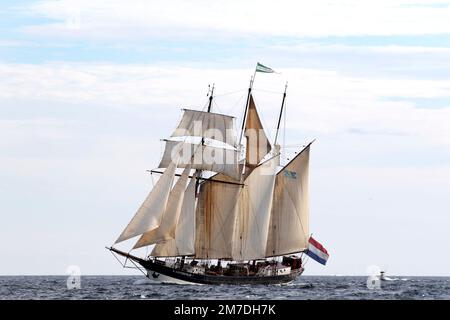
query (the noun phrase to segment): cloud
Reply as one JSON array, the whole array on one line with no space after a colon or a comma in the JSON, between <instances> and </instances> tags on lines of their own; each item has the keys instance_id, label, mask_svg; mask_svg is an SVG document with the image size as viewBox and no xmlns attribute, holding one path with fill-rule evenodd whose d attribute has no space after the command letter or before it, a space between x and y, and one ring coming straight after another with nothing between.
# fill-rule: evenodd
<instances>
[{"instance_id":1,"label":"cloud","mask_svg":"<svg viewBox=\"0 0 450 320\"><path fill-rule=\"evenodd\" d=\"M274 129L283 86L283 79L289 79L287 107L290 116L288 126L299 131L306 130L311 133L324 134L343 132L356 128L364 131L406 134L437 143L450 144L450 129L446 121L450 116L450 108L416 108L414 98L447 98L450 94L450 81L438 80L375 79L343 75L336 72L308 69L286 68L281 70L283 75L258 75L255 84L255 98L269 129ZM214 106L218 111L236 115L239 124L249 71L244 69L205 69L193 67L80 63L50 63L42 65L12 64L0 64L0 71L4 76L0 81L0 98L14 104L14 99L59 103L63 109L65 104L108 106L123 110L139 108L152 112L165 109L175 123L181 107L203 108L206 104L206 91L208 82L216 81L217 95ZM228 96L222 93L239 91ZM390 100L385 97L401 97Z\"/></svg>"},{"instance_id":2,"label":"cloud","mask_svg":"<svg viewBox=\"0 0 450 320\"><path fill-rule=\"evenodd\" d=\"M29 43L24 41L10 40L0 40L0 47L20 47L29 45Z\"/></svg>"},{"instance_id":3,"label":"cloud","mask_svg":"<svg viewBox=\"0 0 450 320\"><path fill-rule=\"evenodd\" d=\"M361 35L387 35L440 34L450 32L450 23L448 19L450 8L442 5L448 1L432 1L439 6L430 6L428 1L410 1L406 0L384 1L358 1L354 0L338 1L287 1L275 2L266 0L213 2L200 0L194 1L147 1L137 0L125 2L121 1L85 0L76 1L72 0L55 1L47 0L33 5L26 10L38 16L51 19L56 22L27 28L28 32L41 34L85 36L90 37L111 37L124 36L128 37L145 36L177 36L214 34L218 37L222 34L247 35L260 35L310 37ZM416 6L424 3L427 6Z\"/></svg>"},{"instance_id":4,"label":"cloud","mask_svg":"<svg viewBox=\"0 0 450 320\"><path fill-rule=\"evenodd\" d=\"M324 51L332 53L342 52L347 53L371 53L394 54L399 54L399 55L424 53L427 54L446 54L450 53L450 48L448 47L415 46L409 45L410 46L398 45L381 45L377 46L359 45L328 44L323 44L325 43L311 41L299 44L268 46L272 49L283 50L294 52L324 52Z\"/></svg>"}]
</instances>

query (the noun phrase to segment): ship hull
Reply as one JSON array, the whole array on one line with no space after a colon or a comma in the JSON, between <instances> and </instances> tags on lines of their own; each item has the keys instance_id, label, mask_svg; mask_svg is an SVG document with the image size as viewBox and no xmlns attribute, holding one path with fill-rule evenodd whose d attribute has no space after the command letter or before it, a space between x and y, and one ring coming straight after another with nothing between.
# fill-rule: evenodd
<instances>
[{"instance_id":1,"label":"ship hull","mask_svg":"<svg viewBox=\"0 0 450 320\"><path fill-rule=\"evenodd\" d=\"M212 285L229 284L233 285L252 284L279 284L288 283L294 280L301 275L304 269L302 268L296 270L292 270L290 274L267 276L238 276L220 275L198 274L191 273L181 270L162 265L156 264L151 261L145 261L141 260L139 263L147 270L147 277L154 281L167 283L186 284L208 284Z\"/></svg>"},{"instance_id":2,"label":"ship hull","mask_svg":"<svg viewBox=\"0 0 450 320\"><path fill-rule=\"evenodd\" d=\"M251 275L247 276L243 275L236 276L228 275L218 275L204 274L188 272L184 270L175 268L159 263L154 260L146 260L114 248L108 248L111 252L116 253L141 265L147 272L147 277L152 280L159 282L175 283L180 284L201 284L218 285L229 284L233 285L256 284L280 284L292 282L294 280L303 273L304 269L303 267L290 270L290 273L286 274L272 275Z\"/></svg>"}]
</instances>

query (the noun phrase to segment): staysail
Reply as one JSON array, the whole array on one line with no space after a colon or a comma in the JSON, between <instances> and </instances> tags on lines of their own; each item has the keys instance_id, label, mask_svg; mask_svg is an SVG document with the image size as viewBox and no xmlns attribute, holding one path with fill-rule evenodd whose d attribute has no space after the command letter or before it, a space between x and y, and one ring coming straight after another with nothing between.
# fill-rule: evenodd
<instances>
[{"instance_id":1,"label":"staysail","mask_svg":"<svg viewBox=\"0 0 450 320\"><path fill-rule=\"evenodd\" d=\"M155 245L151 254L153 256L170 256L193 255L195 251L195 206L196 202L195 195L196 179L192 178L187 187L184 193L183 201L180 214L175 231L175 238L173 239L163 241Z\"/></svg>"},{"instance_id":2,"label":"staysail","mask_svg":"<svg viewBox=\"0 0 450 320\"><path fill-rule=\"evenodd\" d=\"M264 258L265 257L270 218L272 203L272 198L275 181L276 166L278 155L256 167L244 181L245 186L242 189L236 207L236 219L234 231L233 242L232 259L239 261Z\"/></svg>"},{"instance_id":3,"label":"staysail","mask_svg":"<svg viewBox=\"0 0 450 320\"><path fill-rule=\"evenodd\" d=\"M191 168L188 165L184 170L181 176L178 180L170 193L165 211L160 224L158 227L143 234L133 248L134 249L166 240L175 238L175 230L177 225L181 210L184 197L184 193Z\"/></svg>"},{"instance_id":4,"label":"staysail","mask_svg":"<svg viewBox=\"0 0 450 320\"><path fill-rule=\"evenodd\" d=\"M172 162L167 168L147 197L135 215L116 241L115 243L118 243L142 234L159 226L161 222L161 219L166 207L169 195L173 182L176 168L176 164Z\"/></svg>"},{"instance_id":5,"label":"staysail","mask_svg":"<svg viewBox=\"0 0 450 320\"><path fill-rule=\"evenodd\" d=\"M309 235L309 159L310 145L308 145L277 174L275 184L269 231L267 242L266 256L274 256L299 252L307 248Z\"/></svg>"}]
</instances>

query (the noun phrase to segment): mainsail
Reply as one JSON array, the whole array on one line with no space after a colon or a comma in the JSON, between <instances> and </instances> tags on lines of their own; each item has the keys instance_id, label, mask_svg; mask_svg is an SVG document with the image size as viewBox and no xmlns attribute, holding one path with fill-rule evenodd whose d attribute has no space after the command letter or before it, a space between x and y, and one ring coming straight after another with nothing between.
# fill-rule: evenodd
<instances>
[{"instance_id":1,"label":"mainsail","mask_svg":"<svg viewBox=\"0 0 450 320\"><path fill-rule=\"evenodd\" d=\"M232 258L232 252L233 232L236 214L235 208L237 199L242 188L241 185L234 183L226 183L233 181L221 173L213 176L214 180L205 181L200 188L196 216L196 245L195 256L198 258L212 259L217 258Z\"/></svg>"},{"instance_id":2,"label":"mainsail","mask_svg":"<svg viewBox=\"0 0 450 320\"><path fill-rule=\"evenodd\" d=\"M158 227L143 234L133 248L134 249L166 240L175 238L175 230L177 225L181 210L184 197L184 193L191 168L188 165L184 170L181 176L178 180L170 193L167 205L159 226Z\"/></svg>"},{"instance_id":3,"label":"mainsail","mask_svg":"<svg viewBox=\"0 0 450 320\"><path fill-rule=\"evenodd\" d=\"M309 235L309 158L310 144L305 148L279 172L276 177L274 195L272 207L271 218L267 243L266 256L274 256L288 254L305 250L307 248Z\"/></svg>"}]
</instances>

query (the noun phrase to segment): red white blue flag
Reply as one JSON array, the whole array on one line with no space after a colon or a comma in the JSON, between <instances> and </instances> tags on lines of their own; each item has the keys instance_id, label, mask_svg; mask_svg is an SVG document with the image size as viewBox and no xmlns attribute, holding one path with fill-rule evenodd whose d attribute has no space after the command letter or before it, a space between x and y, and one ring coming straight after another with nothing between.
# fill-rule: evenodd
<instances>
[{"instance_id":1,"label":"red white blue flag","mask_svg":"<svg viewBox=\"0 0 450 320\"><path fill-rule=\"evenodd\" d=\"M308 248L306 252L305 253L314 260L324 265L325 265L328 259L329 255L327 251L321 244L311 237L309 239Z\"/></svg>"}]
</instances>

